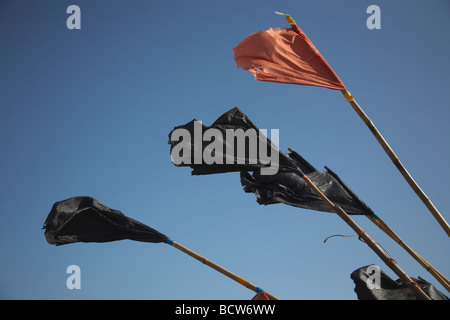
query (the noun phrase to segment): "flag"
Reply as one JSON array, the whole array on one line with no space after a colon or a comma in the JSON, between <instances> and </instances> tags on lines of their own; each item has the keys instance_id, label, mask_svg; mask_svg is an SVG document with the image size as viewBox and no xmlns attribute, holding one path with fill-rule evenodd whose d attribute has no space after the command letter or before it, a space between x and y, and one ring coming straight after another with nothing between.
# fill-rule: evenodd
<instances>
[{"instance_id":1,"label":"flag","mask_svg":"<svg viewBox=\"0 0 450 320\"><path fill-rule=\"evenodd\" d=\"M151 242L155 243L168 241L168 237L140 222L126 216L122 212L110 208L104 205L94 198L86 196L80 196L71 198L61 201L55 202L44 224L45 234L48 243L56 245L61 245L78 242L107 242L126 239L145 242Z\"/></svg>"},{"instance_id":2,"label":"flag","mask_svg":"<svg viewBox=\"0 0 450 320\"><path fill-rule=\"evenodd\" d=\"M248 172L241 172L241 183L246 193L255 193L258 203L265 205L280 203L302 208L307 209L326 212L333 212L329 207L315 192L311 190L298 172L292 172L280 170L277 174L270 176L264 176L255 171L251 174ZM286 156L293 161L298 168L310 179L329 200L338 205L350 215L374 215L373 211L348 188L336 174L327 168L327 172L319 171L315 168L296 152L292 151Z\"/></svg>"},{"instance_id":3,"label":"flag","mask_svg":"<svg viewBox=\"0 0 450 320\"><path fill-rule=\"evenodd\" d=\"M261 291L257 293L252 299L253 300L272 300L274 299L270 299L268 295L267 295L265 291Z\"/></svg>"},{"instance_id":4,"label":"flag","mask_svg":"<svg viewBox=\"0 0 450 320\"><path fill-rule=\"evenodd\" d=\"M255 76L256 80L303 85L318 86L338 90L346 90L345 86L303 31L294 23L291 28L277 29L271 29L264 31L259 31L251 35L242 41L238 46L233 49L234 58L238 66L244 70L248 70Z\"/></svg>"},{"instance_id":5,"label":"flag","mask_svg":"<svg viewBox=\"0 0 450 320\"><path fill-rule=\"evenodd\" d=\"M237 106L222 115L209 127L195 119L184 125L175 127L169 134L170 151L173 163L180 167L188 166L193 169L192 174L199 175L232 172L261 170L264 175L264 170L274 169L274 173L280 168L293 171L295 168L289 159L285 157L276 144L265 135Z\"/></svg>"},{"instance_id":6,"label":"flag","mask_svg":"<svg viewBox=\"0 0 450 320\"><path fill-rule=\"evenodd\" d=\"M418 300L418 298L413 292L409 286L399 279L395 280L391 279L387 274L376 265L370 265L359 268L351 273L350 277L355 284L354 290L359 300ZM448 297L434 287L434 285L422 279L410 278L416 282L427 295L433 300L449 300Z\"/></svg>"}]
</instances>

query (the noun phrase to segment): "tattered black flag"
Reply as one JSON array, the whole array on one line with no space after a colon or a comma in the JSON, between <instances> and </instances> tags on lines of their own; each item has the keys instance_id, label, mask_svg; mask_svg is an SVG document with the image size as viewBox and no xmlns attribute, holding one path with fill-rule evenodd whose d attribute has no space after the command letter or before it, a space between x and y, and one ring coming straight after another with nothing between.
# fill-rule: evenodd
<instances>
[{"instance_id":1,"label":"tattered black flag","mask_svg":"<svg viewBox=\"0 0 450 320\"><path fill-rule=\"evenodd\" d=\"M258 203L266 205L277 203L282 203L307 209L328 212L333 212L306 183L303 179L303 173L334 203L342 207L350 215L373 215L372 210L359 199L342 181L336 174L327 168L327 172L318 171L297 153L293 151L287 154L280 151L276 145L261 132L239 108L235 107L222 115L209 127L205 126L196 120L190 122L182 126L175 127L169 135L169 141L173 163L178 166L188 166L193 169L192 174L197 175L231 172L241 172L241 183L247 193L255 193ZM239 137L235 140L226 139L230 131ZM263 171L269 166L276 167L274 171L268 173ZM250 137L247 141L238 135L243 133ZM274 162L267 162L265 155L269 155ZM256 138L250 135L256 133ZM242 146L243 141L247 142Z\"/></svg>"},{"instance_id":2,"label":"tattered black flag","mask_svg":"<svg viewBox=\"0 0 450 320\"><path fill-rule=\"evenodd\" d=\"M70 198L59 202L55 202L44 224L45 236L48 242L55 245L61 245L78 242L107 242L126 239L145 242L151 242L155 243L168 241L168 237L140 222L125 216L122 212L110 208L104 205L94 198L86 196L79 196Z\"/></svg>"},{"instance_id":3,"label":"tattered black flag","mask_svg":"<svg viewBox=\"0 0 450 320\"><path fill-rule=\"evenodd\" d=\"M355 284L354 290L356 293L359 300L418 300L418 297L413 292L409 286L399 279L394 281L376 265L370 265L368 266L362 267L352 272L350 276ZM419 285L424 292L433 300L448 300L450 299L434 287L434 285L422 279L410 278Z\"/></svg>"},{"instance_id":4,"label":"tattered black flag","mask_svg":"<svg viewBox=\"0 0 450 320\"><path fill-rule=\"evenodd\" d=\"M262 174L273 174L279 170L294 170L291 163L271 140L267 138L267 131L260 130L239 108L235 107L222 115L209 127L204 125L199 121L195 119L184 125L175 127L169 134L169 140L172 162L177 166L188 166L193 169L192 174L197 175L245 171L261 170Z\"/></svg>"},{"instance_id":5,"label":"tattered black flag","mask_svg":"<svg viewBox=\"0 0 450 320\"><path fill-rule=\"evenodd\" d=\"M313 191L307 185L299 171L280 170L276 175L261 175L259 171L255 171L251 174L245 171L241 173L241 182L245 192L251 193L255 193L258 203L266 205L280 203L302 208L327 212L333 212L325 202ZM349 215L372 215L373 211L350 190L334 172L327 168L327 172L319 171L315 168L296 152L292 151L286 155L320 190L326 197L346 211Z\"/></svg>"}]
</instances>

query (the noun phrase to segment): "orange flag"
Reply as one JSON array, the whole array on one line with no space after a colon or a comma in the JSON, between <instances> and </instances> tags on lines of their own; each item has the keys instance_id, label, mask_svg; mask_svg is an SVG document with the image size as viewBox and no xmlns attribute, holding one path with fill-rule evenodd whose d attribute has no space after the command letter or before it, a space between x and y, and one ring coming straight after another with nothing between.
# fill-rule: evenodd
<instances>
[{"instance_id":1,"label":"orange flag","mask_svg":"<svg viewBox=\"0 0 450 320\"><path fill-rule=\"evenodd\" d=\"M252 299L253 300L271 300L268 295L263 291L261 291L257 293Z\"/></svg>"},{"instance_id":2,"label":"orange flag","mask_svg":"<svg viewBox=\"0 0 450 320\"><path fill-rule=\"evenodd\" d=\"M346 90L344 85L309 39L296 24L292 24L291 28L279 29L271 29L264 31L259 31L251 35L240 43L237 47L233 49L235 61L240 68L247 70L254 74L256 80L284 83L303 85L319 86L337 90Z\"/></svg>"}]
</instances>

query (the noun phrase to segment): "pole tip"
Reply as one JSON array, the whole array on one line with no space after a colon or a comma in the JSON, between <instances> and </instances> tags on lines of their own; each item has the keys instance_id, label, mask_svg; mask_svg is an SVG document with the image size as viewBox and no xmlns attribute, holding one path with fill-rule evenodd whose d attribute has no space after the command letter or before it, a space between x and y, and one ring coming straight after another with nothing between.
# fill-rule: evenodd
<instances>
[{"instance_id":1,"label":"pole tip","mask_svg":"<svg viewBox=\"0 0 450 320\"><path fill-rule=\"evenodd\" d=\"M287 15L286 18L286 20L291 26L296 24L295 21L291 16Z\"/></svg>"},{"instance_id":2,"label":"pole tip","mask_svg":"<svg viewBox=\"0 0 450 320\"><path fill-rule=\"evenodd\" d=\"M286 18L286 20L291 26L296 24L295 21L290 15L275 11L276 14L286 16L285 20Z\"/></svg>"}]
</instances>

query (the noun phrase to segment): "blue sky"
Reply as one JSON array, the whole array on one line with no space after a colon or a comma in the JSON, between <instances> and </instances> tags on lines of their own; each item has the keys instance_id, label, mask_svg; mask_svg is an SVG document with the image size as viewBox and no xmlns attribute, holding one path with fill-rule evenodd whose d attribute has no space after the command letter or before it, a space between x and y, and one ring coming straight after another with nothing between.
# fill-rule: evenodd
<instances>
[{"instance_id":1,"label":"blue sky","mask_svg":"<svg viewBox=\"0 0 450 320\"><path fill-rule=\"evenodd\" d=\"M354 238L331 238L325 245L322 240L333 234L354 234L335 214L310 211L282 205L259 206L253 195L242 192L238 173L208 176L191 176L189 168L176 168L170 161L168 134L175 127L196 118L208 125L235 105L242 109L259 128L279 129L281 150L292 147L317 168L330 167L418 253L448 277L450 273L447 236L395 168L378 143L339 92L329 89L254 81L252 74L236 68L231 49L253 32L274 27L287 27L285 20L273 11L289 12L319 50L399 156L410 173L449 222L449 170L450 110L449 106L450 44L448 40L450 9L448 1L269 1L7 1L0 1L0 212L2 220L0 236L0 298L12 299L251 299L254 293L166 244L141 243L127 240L101 244L84 243L55 247L46 243L41 226L55 201L86 194L148 225L282 299L356 299L350 273L360 267L374 263L393 278L398 279L366 245ZM447 293L427 272L364 217L355 217L355 221L389 252L410 276L421 276ZM73 3L81 8L81 30L66 29L66 8ZM81 268L81 290L66 289L67 266L75 264ZM373 3L381 8L381 30L368 30L366 8Z\"/></svg>"}]
</instances>

